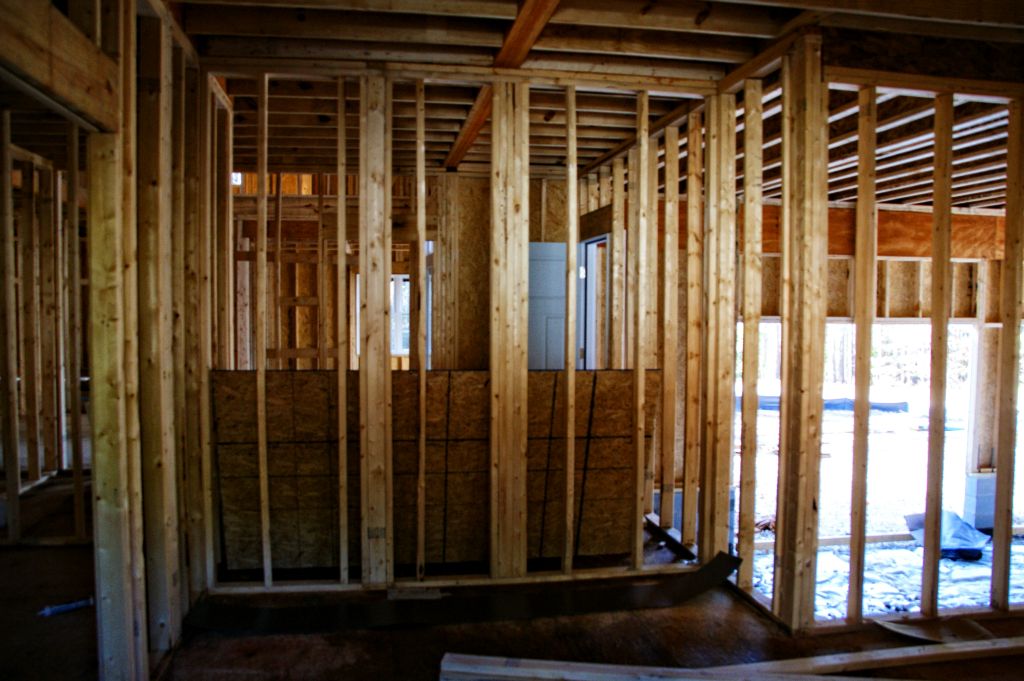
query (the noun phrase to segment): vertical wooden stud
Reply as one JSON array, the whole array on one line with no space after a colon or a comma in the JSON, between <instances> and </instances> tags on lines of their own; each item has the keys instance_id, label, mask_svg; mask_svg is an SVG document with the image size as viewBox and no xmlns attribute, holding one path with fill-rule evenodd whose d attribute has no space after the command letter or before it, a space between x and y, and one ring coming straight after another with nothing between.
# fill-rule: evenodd
<instances>
[{"instance_id":1,"label":"vertical wooden stud","mask_svg":"<svg viewBox=\"0 0 1024 681\"><path fill-rule=\"evenodd\" d=\"M645 459L645 374L647 362L647 288L650 284L649 279L648 254L650 209L650 181L649 97L647 91L641 91L637 98L637 149L636 176L630 177L632 186L636 177L636 191L635 232L630 235L630 241L635 243L632 265L636 274L633 279L634 323L633 354L633 432L635 492L632 532L631 563L634 570L643 567L643 531L647 469Z\"/></svg>"},{"instance_id":2,"label":"vertical wooden stud","mask_svg":"<svg viewBox=\"0 0 1024 681\"><path fill-rule=\"evenodd\" d=\"M199 116L201 159L201 217L198 222L198 255L199 311L197 323L197 333L199 340L199 459L203 498L203 533L205 578L207 589L216 585L216 567L213 500L212 431L212 416L210 372L214 364L215 326L215 281L216 273L214 248L215 204L213 193L215 182L215 120L209 73L201 71L199 81Z\"/></svg>"},{"instance_id":3,"label":"vertical wooden stud","mask_svg":"<svg viewBox=\"0 0 1024 681\"><path fill-rule=\"evenodd\" d=\"M993 539L993 564L991 585L991 606L1005 611L1009 606L1010 570L1010 548L1013 532L1012 514L1015 467L1017 408L1017 394L1019 383L1020 326L1022 301L1022 258L1024 254L1024 100L1015 99L1009 105L1007 196L1005 231L1005 251L1002 269L1000 308L999 382L998 419L999 425L996 456L996 491ZM1021 579L1019 571L1015 578Z\"/></svg>"},{"instance_id":4,"label":"vertical wooden stud","mask_svg":"<svg viewBox=\"0 0 1024 681\"><path fill-rule=\"evenodd\" d=\"M626 253L624 293L625 316L625 357L624 368L633 369L635 354L637 312L635 296L636 288L637 261L636 250L639 245L638 215L640 203L639 185L638 146L634 146L627 153L627 175L628 179L626 197L626 240L625 249Z\"/></svg>"},{"instance_id":5,"label":"vertical wooden stud","mask_svg":"<svg viewBox=\"0 0 1024 681\"><path fill-rule=\"evenodd\" d=\"M735 354L735 251L736 219L735 178L735 95L724 94L709 97L707 101L708 146L707 183L708 198L705 204L705 275L707 316L706 335L705 389L703 456L700 493L701 504L699 543L701 559L707 561L718 553L729 551L732 539L729 535L731 469L733 446Z\"/></svg>"},{"instance_id":6,"label":"vertical wooden stud","mask_svg":"<svg viewBox=\"0 0 1024 681\"><path fill-rule=\"evenodd\" d=\"M59 202L55 197L60 185L53 169L38 168L39 190L37 204L38 231L36 237L39 273L38 288L38 349L40 360L39 388L40 402L39 416L43 462L42 471L53 471L57 469L59 438L58 386L59 376L57 359L60 333L57 325L59 317L59 295L57 273L58 238L57 238Z\"/></svg>"},{"instance_id":7,"label":"vertical wooden stud","mask_svg":"<svg viewBox=\"0 0 1024 681\"><path fill-rule=\"evenodd\" d=\"M859 623L862 617L865 555L868 447L869 435L872 332L876 310L877 266L877 223L875 158L876 154L877 103L875 87L866 86L859 91L858 136L858 176L854 276L855 293L854 308L856 344L853 460L851 510L850 571L847 610L847 622Z\"/></svg>"},{"instance_id":8,"label":"vertical wooden stud","mask_svg":"<svg viewBox=\"0 0 1024 681\"><path fill-rule=\"evenodd\" d=\"M577 355L576 328L577 286L578 277L577 264L579 217L575 192L578 169L577 164L577 132L576 91L574 86L567 86L566 91L566 211L566 301L565 316L566 322L564 358L565 396L565 485L564 496L565 504L564 537L562 568L564 573L570 573L572 569L575 530L574 515L574 482L576 426L575 422L576 406L576 359Z\"/></svg>"},{"instance_id":9,"label":"vertical wooden stud","mask_svg":"<svg viewBox=\"0 0 1024 681\"><path fill-rule=\"evenodd\" d=\"M269 587L272 583L272 553L270 527L270 506L267 452L266 395L266 348L267 336L266 317L267 222L267 183L269 104L267 74L261 74L259 82L257 116L258 122L257 145L256 295L255 316L256 338L255 348L256 370L256 392L259 490L263 583Z\"/></svg>"},{"instance_id":10,"label":"vertical wooden stud","mask_svg":"<svg viewBox=\"0 0 1024 681\"><path fill-rule=\"evenodd\" d=\"M39 347L40 330L38 317L39 301L39 274L37 209L36 168L30 163L21 163L22 191L18 227L18 236L21 253L20 282L20 300L21 314L19 324L21 335L21 380L25 419L28 481L38 480L41 475L41 429L40 418L41 404L40 373L41 355Z\"/></svg>"},{"instance_id":11,"label":"vertical wooden stud","mask_svg":"<svg viewBox=\"0 0 1024 681\"><path fill-rule=\"evenodd\" d=\"M218 108L216 115L217 134L216 138L217 150L216 165L217 169L216 190L217 221L216 225L217 253L217 294L218 364L220 369L235 369L235 346L234 297L235 286L234 267L235 252L234 223L232 203L232 187L231 183L233 142L232 143L233 123L231 111Z\"/></svg>"},{"instance_id":12,"label":"vertical wooden stud","mask_svg":"<svg viewBox=\"0 0 1024 681\"><path fill-rule=\"evenodd\" d=\"M935 158L934 169L931 292L931 351L930 396L924 555L921 598L921 612L928 617L936 616L938 608L938 595L942 494L943 461L945 441L946 374L948 350L948 325L950 313L950 292L952 287L951 242L951 210L953 97L945 92L935 97Z\"/></svg>"},{"instance_id":13,"label":"vertical wooden stud","mask_svg":"<svg viewBox=\"0 0 1024 681\"><path fill-rule=\"evenodd\" d=\"M283 218L283 199L282 176L279 172L276 177L275 198L274 233L274 264L273 283L270 304L272 311L272 326L273 334L270 341L279 353L273 365L276 369L284 369L287 365L286 360L280 354L284 347L281 340L287 335L282 333L287 317L281 304L283 273L284 273L282 228ZM339 212L344 213L343 180L338 183L342 187L339 191Z\"/></svg>"},{"instance_id":14,"label":"vertical wooden stud","mask_svg":"<svg viewBox=\"0 0 1024 681\"><path fill-rule=\"evenodd\" d=\"M491 173L492 227L490 281L490 352L491 398L490 431L491 465L491 574L495 578L523 576L526 570L526 432L527 326L526 313L528 253L528 175L529 94L527 86L501 82L494 85L494 110L492 114L492 154Z\"/></svg>"},{"instance_id":15,"label":"vertical wooden stud","mask_svg":"<svg viewBox=\"0 0 1024 681\"><path fill-rule=\"evenodd\" d=\"M148 675L146 660L138 657L135 585L128 459L126 454L127 432L125 412L127 397L124 370L124 299L122 290L124 274L121 245L123 226L122 138L120 134L91 134L88 139L89 200L89 271L90 311L89 336L90 357L94 512L96 552L96 598L99 666L102 677L108 679L141 679Z\"/></svg>"},{"instance_id":16,"label":"vertical wooden stud","mask_svg":"<svg viewBox=\"0 0 1024 681\"><path fill-rule=\"evenodd\" d=\"M665 131L665 193L664 242L662 246L662 268L664 284L662 288L661 364L662 372L661 394L660 495L659 519L662 527L672 527L674 520L676 443L678 402L677 395L678 361L677 352L679 253L679 130L677 126L669 126Z\"/></svg>"},{"instance_id":17,"label":"vertical wooden stud","mask_svg":"<svg viewBox=\"0 0 1024 681\"><path fill-rule=\"evenodd\" d=\"M658 257L659 227L658 174L659 144L656 136L649 139L647 192L645 198L648 215L648 228L641 235L646 240L645 251L649 256L646 260L648 286L644 288L645 298L643 309L645 366L655 368L659 367L660 335L659 330L660 308L660 294L664 283ZM661 415L658 404L661 395L652 406L655 413L649 435L650 445L645 444L644 499L644 514L653 513L655 478L660 465Z\"/></svg>"},{"instance_id":18,"label":"vertical wooden stud","mask_svg":"<svg viewBox=\"0 0 1024 681\"><path fill-rule=\"evenodd\" d=\"M177 520L179 555L179 576L177 585L178 607L185 611L190 598L188 553L186 549L188 537L186 454L188 450L186 382L187 352L186 320L188 313L186 298L186 230L188 205L186 198L187 177L191 169L186 167L187 149L189 141L187 134L187 85L185 56L182 47L174 46L172 53L172 90L170 143L172 184L171 192L172 218L171 229L172 349L174 423L176 456L175 482L178 514Z\"/></svg>"},{"instance_id":19,"label":"vertical wooden stud","mask_svg":"<svg viewBox=\"0 0 1024 681\"><path fill-rule=\"evenodd\" d=\"M336 173L338 178L337 207L335 221L335 236L338 246L336 278L337 336L337 403L338 465L339 581L344 584L349 582L348 462L348 398L347 381L350 364L349 347L349 304L348 279L348 268L346 264L347 218L346 204L347 166L346 152L347 146L345 116L338 116L336 136ZM338 111L345 111L345 78L339 78L337 84ZM280 283L281 260L280 241L280 217L276 220L277 258L277 276ZM278 202L282 193L278 187Z\"/></svg>"},{"instance_id":20,"label":"vertical wooden stud","mask_svg":"<svg viewBox=\"0 0 1024 681\"><path fill-rule=\"evenodd\" d=\"M392 528L387 523L391 499L388 494L392 452L390 437L391 405L389 399L391 378L389 336L390 322L390 300L389 296L391 249L388 207L387 169L391 160L386 150L388 95L390 84L382 75L371 75L362 77L360 99L360 194L359 261L361 280L360 293L360 404L361 440L362 576L364 586L378 587L386 585L391 578L392 557L388 550Z\"/></svg>"},{"instance_id":21,"label":"vertical wooden stud","mask_svg":"<svg viewBox=\"0 0 1024 681\"><path fill-rule=\"evenodd\" d=\"M170 31L158 18L141 19L138 99L137 184L138 253L139 393L146 573L150 651L157 656L170 650L178 638L181 616L177 595L179 557L177 524L176 459L171 309L172 305L171 247L171 132L172 48Z\"/></svg>"},{"instance_id":22,"label":"vertical wooden stud","mask_svg":"<svg viewBox=\"0 0 1024 681\"><path fill-rule=\"evenodd\" d=\"M328 369L328 291L329 284L328 277L329 267L325 228L325 210L326 176L321 172L318 176L317 187L318 220L317 225L317 282L316 286L317 298L317 369L324 370Z\"/></svg>"},{"instance_id":23,"label":"vertical wooden stud","mask_svg":"<svg viewBox=\"0 0 1024 681\"><path fill-rule=\"evenodd\" d=\"M762 148L763 144L762 123L762 85L760 80L748 79L744 85L743 248L742 316L743 322L743 368L739 509L738 526L738 552L742 560L737 579L738 586L746 591L752 589L756 478L759 354L759 331L761 314L762 260Z\"/></svg>"},{"instance_id":24,"label":"vertical wooden stud","mask_svg":"<svg viewBox=\"0 0 1024 681\"><path fill-rule=\"evenodd\" d=\"M783 237L784 282L782 315L784 348L781 414L779 491L778 526L773 607L781 619L795 631L813 623L817 541L817 502L820 453L827 271L827 142L826 89L822 74L820 36L801 36L783 62Z\"/></svg>"},{"instance_id":25,"label":"vertical wooden stud","mask_svg":"<svg viewBox=\"0 0 1024 681\"><path fill-rule=\"evenodd\" d=\"M68 194L67 227L65 244L68 250L67 262L69 323L67 373L69 401L69 435L71 447L75 512L74 517L76 539L85 539L86 533L83 436L82 427L81 370L83 336L81 302L81 246L79 237L81 192L79 130L77 125L69 123L68 146Z\"/></svg>"},{"instance_id":26,"label":"vertical wooden stud","mask_svg":"<svg viewBox=\"0 0 1024 681\"><path fill-rule=\"evenodd\" d=\"M421 79L416 84L416 188L416 291L417 295L416 312L416 350L418 377L418 436L417 493L417 577L421 580L425 575L426 495L426 459L427 397L426 312L427 301L426 258L426 207L427 195L426 180L425 85Z\"/></svg>"},{"instance_id":27,"label":"vertical wooden stud","mask_svg":"<svg viewBox=\"0 0 1024 681\"><path fill-rule=\"evenodd\" d=\"M139 352L136 182L137 142L136 92L137 88L137 27L138 3L134 0L120 0L117 22L119 35L117 53L120 57L121 128L120 133L121 150L119 175L121 184L121 240L120 264L123 276L120 289L123 297L123 337L122 358L124 369L124 454L127 464L126 490L128 494L129 546L131 565L133 626L131 633L137 667L134 673L144 677L148 670L147 609L145 577L139 397ZM96 248L110 248L112 243L90 242L89 254ZM95 541L97 554L105 549L97 535ZM97 351L94 342L88 345L93 357ZM94 439L93 460L99 459ZM101 518L95 515L94 519L98 525ZM90 192L90 205L94 196ZM90 373L90 386L94 374ZM94 464L94 490L96 485Z\"/></svg>"},{"instance_id":28,"label":"vertical wooden stud","mask_svg":"<svg viewBox=\"0 0 1024 681\"><path fill-rule=\"evenodd\" d=\"M702 407L703 328L704 324L703 300L704 296L703 253L704 248L703 213L704 209L703 188L703 115L699 110L688 114L687 127L687 218L686 307L687 319L686 326L685 415L684 419L685 437L681 536L685 545L695 545L697 538L698 491L703 430Z\"/></svg>"},{"instance_id":29,"label":"vertical wooden stud","mask_svg":"<svg viewBox=\"0 0 1024 681\"><path fill-rule=\"evenodd\" d=\"M199 73L192 68L185 72L186 100L184 125L186 138L184 163L188 171L185 175L184 247L185 275L185 388L186 412L185 427L186 511L189 601L192 605L207 586L206 561L203 456L205 449L201 425L208 420L208 395L204 401L202 389L204 370L202 351L204 347L202 317L205 268L201 259L204 221L204 193L207 159L204 134L201 125L201 110L207 108L208 100L202 96L206 91L201 87Z\"/></svg>"},{"instance_id":30,"label":"vertical wooden stud","mask_svg":"<svg viewBox=\"0 0 1024 681\"><path fill-rule=\"evenodd\" d=\"M610 241L611 265L611 300L610 359L609 368L620 369L625 368L625 345L624 341L626 305L624 288L626 275L625 248L626 237L624 223L626 206L624 194L625 176L624 160L620 157L615 159L612 164L612 229Z\"/></svg>"},{"instance_id":31,"label":"vertical wooden stud","mask_svg":"<svg viewBox=\"0 0 1024 681\"><path fill-rule=\"evenodd\" d=\"M14 206L12 184L13 167L11 149L11 112L3 109L0 113L0 303L0 385L0 416L6 485L7 511L7 539L13 543L20 539L20 491L21 483L19 453L19 428L17 376L17 358L15 268Z\"/></svg>"}]
</instances>

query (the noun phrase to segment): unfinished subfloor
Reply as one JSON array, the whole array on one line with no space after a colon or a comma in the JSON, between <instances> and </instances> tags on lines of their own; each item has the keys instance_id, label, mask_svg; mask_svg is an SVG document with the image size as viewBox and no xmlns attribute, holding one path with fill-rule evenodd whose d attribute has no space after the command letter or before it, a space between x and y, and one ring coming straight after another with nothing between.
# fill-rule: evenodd
<instances>
[{"instance_id":1,"label":"unfinished subfloor","mask_svg":"<svg viewBox=\"0 0 1024 681\"><path fill-rule=\"evenodd\" d=\"M701 667L916 644L916 642L870 626L858 632L792 638L727 587L719 587L673 608L519 621L383 630L350 630L298 635L233 635L227 632L189 630L170 667L168 677L175 680L270 679L437 680L441 658L447 652L616 664ZM1017 677L1024 657L1015 657L875 671L874 675L892 678L1001 680ZM1024 634L1024 622L1001 618L983 622L998 637ZM272 602L279 606L288 601L276 595Z\"/></svg>"},{"instance_id":2,"label":"unfinished subfloor","mask_svg":"<svg viewBox=\"0 0 1024 681\"><path fill-rule=\"evenodd\" d=\"M728 587L720 587L672 608L516 621L426 627L328 631L298 635L241 635L230 632L189 629L162 678L177 680L263 679L436 680L441 658L447 652L554 659L619 664L699 667L907 645L917 642L871 626L857 632L792 638ZM0 552L0 679L94 679L97 675L94 610L89 608L48 618L35 614L44 606L77 600L93 593L93 559L91 546L6 548ZM893 678L998 680L1018 678L1024 656L875 671L873 675ZM70 486L60 479L26 495L24 508L34 517L32 536L55 536L68 530L70 519ZM982 619L983 624L997 636L1024 636L1024 619ZM272 596L266 602L277 606L327 603L346 596ZM245 603L260 604L259 597L246 597Z\"/></svg>"},{"instance_id":3,"label":"unfinished subfloor","mask_svg":"<svg viewBox=\"0 0 1024 681\"><path fill-rule=\"evenodd\" d=\"M94 560L92 544L74 546L25 546L0 548L0 679L9 680L29 679L43 681L96 679L97 666L95 609L90 607L50 617L42 617L37 614L44 606L73 602L90 597L94 592ZM22 496L22 517L26 540L40 541L73 534L73 486L71 480L63 477L50 481ZM87 523L91 522L91 513L86 513Z\"/></svg>"}]
</instances>

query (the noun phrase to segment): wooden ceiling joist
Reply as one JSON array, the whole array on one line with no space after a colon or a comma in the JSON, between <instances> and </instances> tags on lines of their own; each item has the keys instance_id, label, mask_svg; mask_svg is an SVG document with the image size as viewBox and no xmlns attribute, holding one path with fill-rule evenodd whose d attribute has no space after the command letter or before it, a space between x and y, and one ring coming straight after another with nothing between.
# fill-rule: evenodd
<instances>
[{"instance_id":1,"label":"wooden ceiling joist","mask_svg":"<svg viewBox=\"0 0 1024 681\"><path fill-rule=\"evenodd\" d=\"M896 3L889 0L718 0L726 4L759 5L790 8L804 10L816 10L831 13L835 12L865 16L918 19L983 25L1024 27L1024 5L1018 2L999 0L975 0L971 2L936 2L932 0L902 0Z\"/></svg>"},{"instance_id":2,"label":"wooden ceiling joist","mask_svg":"<svg viewBox=\"0 0 1024 681\"><path fill-rule=\"evenodd\" d=\"M633 56L731 63L743 62L754 56L755 52L752 42L737 38L714 36L698 36L683 40L673 33L662 31L590 27L575 25L554 25L548 27L534 45L535 50L558 52L609 53Z\"/></svg>"},{"instance_id":3,"label":"wooden ceiling joist","mask_svg":"<svg viewBox=\"0 0 1024 681\"><path fill-rule=\"evenodd\" d=\"M558 5L559 0L524 0L511 27L505 35L500 51L493 61L496 68L517 68L522 65ZM493 93L493 88L486 84L480 91L452 149L445 161L446 168L456 168L469 150L491 113Z\"/></svg>"},{"instance_id":4,"label":"wooden ceiling joist","mask_svg":"<svg viewBox=\"0 0 1024 681\"><path fill-rule=\"evenodd\" d=\"M650 92L650 128L656 136L664 125L677 124L711 92L737 92L747 78L764 79L762 151L765 189L769 198L779 191L781 92L777 74L782 57L802 35L818 34L833 42L824 67L829 89L829 196L849 200L855 181L858 107L857 89L865 84L877 86L877 188L881 199L907 202L926 200L930 193L935 92L955 91L956 117L953 134L955 201L994 202L1005 170L1006 100L1024 92L1022 84L906 75L846 62L834 36L858 31L884 30L976 40L999 40L992 32L1010 33L1010 41L1024 40L1024 28L1014 23L1019 11L980 0L976 11L912 0L890 6L880 0L748 0L651 2L647 0L459 0L439 6L425 0L185 0L179 14L208 68L224 70L227 91L234 99L236 156L239 165L247 164L256 138L254 101L258 76L273 66L269 85L270 153L276 169L300 169L303 162L319 167L331 158L317 148L335 138L337 121L336 77L383 71L393 80L394 164L405 171L415 128L415 79L425 79L425 149L431 173L440 167L480 172L489 165L491 84L497 79L530 82L530 160L536 172L554 173L566 149L564 87L575 84L580 171L589 174L634 144L635 92ZM358 123L356 90L349 87L345 126L355 137ZM737 102L736 132L745 131L743 98ZM687 157L685 139L677 151L681 162ZM960 29L974 31L976 38L957 35ZM879 35L880 44L892 39L892 32ZM745 156L739 144L737 163Z\"/></svg>"},{"instance_id":5,"label":"wooden ceiling joist","mask_svg":"<svg viewBox=\"0 0 1024 681\"><path fill-rule=\"evenodd\" d=\"M689 33L708 33L759 38L773 38L778 35L788 17L780 17L779 13L769 9L755 8L739 8L693 0L685 0L669 3L653 3L648 0L564 0L550 20L552 24L648 29Z\"/></svg>"},{"instance_id":6,"label":"wooden ceiling joist","mask_svg":"<svg viewBox=\"0 0 1024 681\"><path fill-rule=\"evenodd\" d=\"M352 42L318 39L296 38L262 38L255 41L250 37L215 36L202 39L203 51L208 58L277 59L325 60L334 61L382 61L399 62L424 60L437 64L486 66L490 64L492 52L489 48L453 45L440 49L426 41L401 43L367 42Z\"/></svg>"},{"instance_id":7,"label":"wooden ceiling joist","mask_svg":"<svg viewBox=\"0 0 1024 681\"><path fill-rule=\"evenodd\" d=\"M497 48L502 46L501 22L489 20L362 13L309 9L265 8L257 12L244 8L210 7L189 7L185 13L185 30L192 35L240 36L313 40L380 42L391 44L414 43L453 46L465 46Z\"/></svg>"},{"instance_id":8,"label":"wooden ceiling joist","mask_svg":"<svg viewBox=\"0 0 1024 681\"><path fill-rule=\"evenodd\" d=\"M467 16L510 20L516 17L516 0L447 0L440 2L433 0L178 0L181 5L219 5L245 7L249 6L324 9L343 9L354 12L386 12L449 16Z\"/></svg>"}]
</instances>

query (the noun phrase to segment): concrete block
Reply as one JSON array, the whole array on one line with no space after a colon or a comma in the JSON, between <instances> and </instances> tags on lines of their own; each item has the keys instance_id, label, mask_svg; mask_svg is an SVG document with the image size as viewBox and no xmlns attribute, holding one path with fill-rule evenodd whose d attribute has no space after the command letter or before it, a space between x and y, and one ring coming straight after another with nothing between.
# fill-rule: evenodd
<instances>
[{"instance_id":1,"label":"concrete block","mask_svg":"<svg viewBox=\"0 0 1024 681\"><path fill-rule=\"evenodd\" d=\"M996 478L995 473L973 473L967 475L963 519L968 523L981 530L991 530L994 525L995 487Z\"/></svg>"}]
</instances>

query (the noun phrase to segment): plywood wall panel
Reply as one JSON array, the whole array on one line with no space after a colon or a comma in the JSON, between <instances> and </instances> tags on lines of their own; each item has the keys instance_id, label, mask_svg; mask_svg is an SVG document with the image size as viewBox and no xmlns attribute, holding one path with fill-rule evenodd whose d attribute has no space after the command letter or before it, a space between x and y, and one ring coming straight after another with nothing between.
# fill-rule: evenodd
<instances>
[{"instance_id":1,"label":"plywood wall panel","mask_svg":"<svg viewBox=\"0 0 1024 681\"><path fill-rule=\"evenodd\" d=\"M269 424L268 470L270 490L272 555L275 569L334 568L337 558L336 386L332 371L270 371L268 376ZM488 414L489 374L483 371L430 371L427 376L427 436L425 516L425 553L428 574L444 563L466 572L486 571L489 542L489 457ZM580 371L577 383L577 433L574 477L577 493L576 556L615 556L628 554L631 537L633 463L629 406L633 375L627 371ZM251 372L215 372L213 386L224 567L244 573L260 567L257 459L255 441L254 383ZM564 442L555 424L561 424L565 396L558 394L560 372L530 372L528 381L530 426L527 452L528 558L556 559L562 555L564 525ZM392 375L394 416L393 451L396 562L400 577L410 573L416 550L417 400L415 372L395 371ZM349 380L349 479L350 567L359 566L359 474L357 381ZM652 434L660 374L650 371L646 382L650 391L647 432ZM654 438L646 439L649 454Z\"/></svg>"},{"instance_id":2,"label":"plywood wall panel","mask_svg":"<svg viewBox=\"0 0 1024 681\"><path fill-rule=\"evenodd\" d=\"M920 312L920 280L918 263L905 261L890 261L885 268L888 272L885 287L888 298L888 316L895 318L901 318L918 317Z\"/></svg>"},{"instance_id":3,"label":"plywood wall panel","mask_svg":"<svg viewBox=\"0 0 1024 681\"><path fill-rule=\"evenodd\" d=\"M457 185L456 199L459 203L457 233L458 255L457 289L458 321L459 325L456 369L480 370L488 368L489 328L489 284L490 184L487 179L460 177Z\"/></svg>"},{"instance_id":4,"label":"plywood wall panel","mask_svg":"<svg viewBox=\"0 0 1024 681\"><path fill-rule=\"evenodd\" d=\"M851 295L852 261L847 258L829 258L828 263L828 290L827 313L828 317L852 317Z\"/></svg>"}]
</instances>

